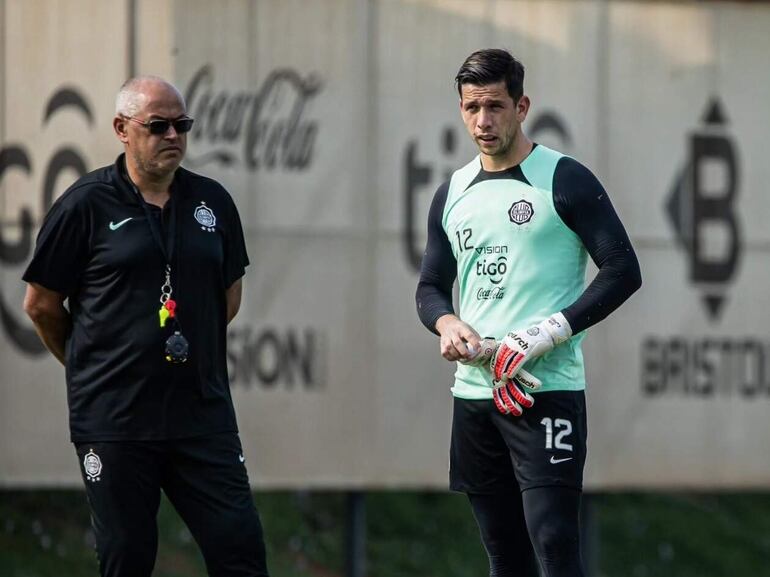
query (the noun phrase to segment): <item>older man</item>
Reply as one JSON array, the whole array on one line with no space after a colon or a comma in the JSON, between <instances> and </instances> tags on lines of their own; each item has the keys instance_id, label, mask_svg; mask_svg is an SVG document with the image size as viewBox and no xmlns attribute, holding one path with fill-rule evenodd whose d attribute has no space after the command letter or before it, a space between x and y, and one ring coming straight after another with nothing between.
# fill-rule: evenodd
<instances>
[{"instance_id":1,"label":"older man","mask_svg":"<svg viewBox=\"0 0 770 577\"><path fill-rule=\"evenodd\" d=\"M240 219L230 195L219 183L181 168L193 119L186 115L185 102L178 90L163 79L148 76L129 79L119 90L113 127L125 150L112 165L98 169L75 182L51 208L40 231L34 256L23 277L28 284L24 307L49 351L66 367L71 438L76 448L90 506L102 576L150 576L157 551L156 518L162 489L187 524L201 548L210 576L267 576L261 524L253 503L229 388L225 357L227 324L239 310L242 278L248 261Z\"/></svg>"}]
</instances>

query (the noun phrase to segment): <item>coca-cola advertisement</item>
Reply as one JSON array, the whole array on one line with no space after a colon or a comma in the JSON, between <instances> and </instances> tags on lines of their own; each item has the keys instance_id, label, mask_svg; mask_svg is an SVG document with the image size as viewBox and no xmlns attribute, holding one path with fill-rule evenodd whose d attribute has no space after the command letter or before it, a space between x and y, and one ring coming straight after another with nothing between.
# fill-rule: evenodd
<instances>
[{"instance_id":1,"label":"coca-cola advertisement","mask_svg":"<svg viewBox=\"0 0 770 577\"><path fill-rule=\"evenodd\" d=\"M317 122L306 114L307 106L322 89L322 83L318 75L311 73L305 75L291 68L273 69L260 85L238 91L219 88L216 83L216 71L214 65L206 64L195 73L187 85L184 93L190 115L196 119L197 126L191 137L195 150L202 152L188 156L187 163L194 170L210 165L238 168L243 167L250 171L283 169L301 171L307 169L313 161L319 128Z\"/></svg>"}]
</instances>

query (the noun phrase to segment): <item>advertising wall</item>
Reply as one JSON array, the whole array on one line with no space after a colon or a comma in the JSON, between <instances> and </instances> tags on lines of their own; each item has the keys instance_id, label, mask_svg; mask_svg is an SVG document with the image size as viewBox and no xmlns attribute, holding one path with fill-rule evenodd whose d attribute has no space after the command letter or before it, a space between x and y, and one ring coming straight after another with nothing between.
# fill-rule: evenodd
<instances>
[{"instance_id":1,"label":"advertising wall","mask_svg":"<svg viewBox=\"0 0 770 577\"><path fill-rule=\"evenodd\" d=\"M763 189L770 172L761 155L770 116L766 55L770 50L770 6L736 3L395 0L117 2L7 1L0 5L0 322L0 484L7 486L79 485L78 465L68 440L64 370L44 351L21 308L25 286L20 277L32 253L35 235L50 203L80 174L113 161L121 149L111 130L115 94L125 78L136 73L160 74L178 85L196 122L184 166L222 181L236 200L244 224L251 263L245 278L242 309L229 331L229 372L251 479L257 487L446 487L453 367L438 355L438 340L417 321L414 299L429 203L438 185L476 153L460 121L453 75L470 51L491 45L509 48L527 67L525 90L534 103L524 128L535 141L560 149L587 164L604 183L629 232L641 262L644 286L621 310L591 330L586 343L590 435L586 482L590 489L642 487L765 487L770 481L770 460L761 449L768 435L768 268L770 200Z\"/></svg>"}]
</instances>

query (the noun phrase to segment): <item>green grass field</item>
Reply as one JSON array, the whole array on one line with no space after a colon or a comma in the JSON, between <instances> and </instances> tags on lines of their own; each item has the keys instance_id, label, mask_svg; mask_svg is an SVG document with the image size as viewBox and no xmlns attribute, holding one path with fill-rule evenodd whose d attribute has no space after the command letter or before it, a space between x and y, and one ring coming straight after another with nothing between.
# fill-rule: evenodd
<instances>
[{"instance_id":1,"label":"green grass field","mask_svg":"<svg viewBox=\"0 0 770 577\"><path fill-rule=\"evenodd\" d=\"M615 494L590 496L594 533L597 538L595 577L770 577L770 494L689 495L685 494ZM435 492L373 492L366 495L368 577L481 577L487 575L486 560L470 510L464 496ZM74 491L0 491L0 574L4 577L91 577L98 574L84 493ZM330 492L268 492L254 494L266 531L270 568L274 577L335 577L344 575L345 494ZM160 544L155 577L202 577L206 575L201 557L190 535L167 501L163 501L159 518Z\"/></svg>"}]
</instances>

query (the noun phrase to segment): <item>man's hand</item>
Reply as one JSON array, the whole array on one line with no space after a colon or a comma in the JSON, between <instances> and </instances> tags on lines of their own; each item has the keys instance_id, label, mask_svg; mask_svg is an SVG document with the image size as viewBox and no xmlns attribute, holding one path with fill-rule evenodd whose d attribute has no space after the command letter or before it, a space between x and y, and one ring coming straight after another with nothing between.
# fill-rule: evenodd
<instances>
[{"instance_id":1,"label":"man's hand","mask_svg":"<svg viewBox=\"0 0 770 577\"><path fill-rule=\"evenodd\" d=\"M437 321L435 326L436 330L440 335L440 350L442 357L449 361L469 361L473 359L481 349L481 337L471 326L464 322L454 315L448 314L440 317Z\"/></svg>"},{"instance_id":2,"label":"man's hand","mask_svg":"<svg viewBox=\"0 0 770 577\"><path fill-rule=\"evenodd\" d=\"M524 410L532 407L534 403L534 399L528 390L536 390L542 386L542 382L530 373L523 369L519 370L512 380L505 379L501 381L495 381L495 385L493 389L493 399L498 410L504 414L510 414L517 417L522 415Z\"/></svg>"},{"instance_id":3,"label":"man's hand","mask_svg":"<svg viewBox=\"0 0 770 577\"><path fill-rule=\"evenodd\" d=\"M492 357L495 353L499 345L499 344L494 338L488 337L481 340L478 348L474 348L468 343L465 345L471 358L465 359L460 359L459 362L470 366L487 368Z\"/></svg>"},{"instance_id":4,"label":"man's hand","mask_svg":"<svg viewBox=\"0 0 770 577\"><path fill-rule=\"evenodd\" d=\"M551 350L557 345L566 341L573 335L570 326L563 314L558 312L540 323L525 330L516 330L508 333L501 343L491 360L490 367L494 380L499 381L512 380L525 362L543 355Z\"/></svg>"}]
</instances>

